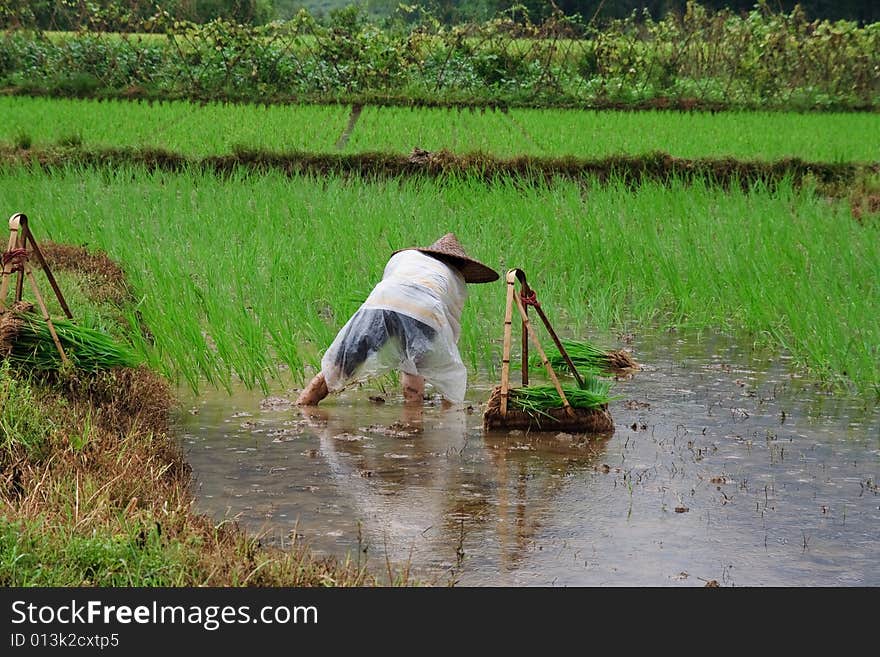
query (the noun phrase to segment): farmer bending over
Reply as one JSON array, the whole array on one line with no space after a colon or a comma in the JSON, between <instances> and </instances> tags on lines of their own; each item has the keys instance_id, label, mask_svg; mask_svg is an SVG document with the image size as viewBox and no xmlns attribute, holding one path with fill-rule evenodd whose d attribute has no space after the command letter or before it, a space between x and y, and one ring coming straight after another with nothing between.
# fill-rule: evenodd
<instances>
[{"instance_id":1,"label":"farmer bending over","mask_svg":"<svg viewBox=\"0 0 880 657\"><path fill-rule=\"evenodd\" d=\"M460 333L460 317L467 294L465 284L490 282L499 279L497 272L468 256L453 233L448 233L428 247L414 247L394 252L385 267L383 277L361 306L340 331L322 358L321 370L301 393L296 403L305 406L315 406L331 392L337 392L354 380L396 369L402 372L404 398L407 403L422 403L426 378L449 402L459 403L464 400L467 376L457 345Z\"/></svg>"}]
</instances>

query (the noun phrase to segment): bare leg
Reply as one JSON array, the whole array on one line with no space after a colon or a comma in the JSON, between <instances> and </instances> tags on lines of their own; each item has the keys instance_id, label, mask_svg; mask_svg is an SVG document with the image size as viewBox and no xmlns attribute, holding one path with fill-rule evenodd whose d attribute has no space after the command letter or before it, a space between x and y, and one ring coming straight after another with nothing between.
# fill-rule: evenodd
<instances>
[{"instance_id":1,"label":"bare leg","mask_svg":"<svg viewBox=\"0 0 880 657\"><path fill-rule=\"evenodd\" d=\"M422 431L423 417L423 412L424 408L422 404L407 403L403 405L401 416L402 424L407 427L415 433L419 433Z\"/></svg>"},{"instance_id":2,"label":"bare leg","mask_svg":"<svg viewBox=\"0 0 880 657\"><path fill-rule=\"evenodd\" d=\"M301 393L297 399L296 404L302 406L315 406L329 394L329 393L323 373L319 372Z\"/></svg>"},{"instance_id":3,"label":"bare leg","mask_svg":"<svg viewBox=\"0 0 880 657\"><path fill-rule=\"evenodd\" d=\"M404 400L406 404L417 404L421 405L423 401L425 382L423 377L409 374L404 372L402 380Z\"/></svg>"}]
</instances>

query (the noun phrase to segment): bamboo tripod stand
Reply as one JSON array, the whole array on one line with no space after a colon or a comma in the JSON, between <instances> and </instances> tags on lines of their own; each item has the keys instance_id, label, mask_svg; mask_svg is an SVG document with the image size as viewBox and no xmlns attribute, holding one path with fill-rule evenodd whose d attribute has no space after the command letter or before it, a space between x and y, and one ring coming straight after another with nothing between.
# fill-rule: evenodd
<instances>
[{"instance_id":1,"label":"bamboo tripod stand","mask_svg":"<svg viewBox=\"0 0 880 657\"><path fill-rule=\"evenodd\" d=\"M581 387L583 380L551 325L534 292L528 285L525 272L519 269L510 269L506 276L507 289L504 328L501 382L501 417L507 416L510 387L510 361L512 330L513 306L516 305L522 322L522 357L521 366L523 386L527 386L529 381L528 366L529 339L534 344L548 375L561 398L565 412L570 417L574 417L575 413L568 401L556 374L549 362L528 316L527 306L534 307L560 353ZM516 293L515 284L518 279L521 287L520 295Z\"/></svg>"},{"instance_id":2,"label":"bamboo tripod stand","mask_svg":"<svg viewBox=\"0 0 880 657\"><path fill-rule=\"evenodd\" d=\"M43 318L46 322L55 345L64 364L69 362L58 336L29 264L29 246L46 275L63 311L69 320L74 318L56 281L29 227L27 215L16 212L9 220L10 235L6 251L2 255L2 281L0 281L0 314L6 311L5 305L9 290L11 277L16 276L15 289L13 302L20 302L22 298L24 279L27 279Z\"/></svg>"},{"instance_id":3,"label":"bamboo tripod stand","mask_svg":"<svg viewBox=\"0 0 880 657\"><path fill-rule=\"evenodd\" d=\"M528 307L533 307L551 336L557 348L580 387L584 388L584 382L537 300L536 294L528 285L525 273L518 269L510 269L506 276L507 289L504 330L501 384L494 389L487 402L483 418L484 431L521 429L527 431L556 431L576 433L609 434L614 432L614 423L606 404L593 408L572 407L544 350L528 315ZM514 307L516 307L522 324L522 380L524 388L528 386L528 359L529 341L535 347L563 406L535 413L511 407L510 398L513 391L510 386L510 363ZM517 280L520 284L520 292L516 291Z\"/></svg>"}]
</instances>

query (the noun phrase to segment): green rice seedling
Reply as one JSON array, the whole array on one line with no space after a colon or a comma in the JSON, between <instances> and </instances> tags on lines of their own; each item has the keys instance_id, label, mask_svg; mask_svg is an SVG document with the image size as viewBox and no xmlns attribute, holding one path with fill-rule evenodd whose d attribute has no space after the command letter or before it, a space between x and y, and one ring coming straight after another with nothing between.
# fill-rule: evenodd
<instances>
[{"instance_id":1,"label":"green rice seedling","mask_svg":"<svg viewBox=\"0 0 880 657\"><path fill-rule=\"evenodd\" d=\"M562 399L553 385L532 385L510 390L509 402L512 408L524 411L530 414L546 414L548 410L563 407ZM611 382L587 376L582 387L563 384L562 388L569 403L573 408L592 409L602 407L613 399L610 394Z\"/></svg>"},{"instance_id":2,"label":"green rice seedling","mask_svg":"<svg viewBox=\"0 0 880 657\"><path fill-rule=\"evenodd\" d=\"M847 203L832 202L787 183L720 189L705 181L631 184L613 180L602 185L561 181L546 185L525 185L502 177L490 184L474 178L371 180L355 177L238 173L224 178L193 170L167 174L129 166L118 170L63 168L47 171L9 167L0 178L0 193L9 207L25 209L45 238L101 249L120 262L139 301L140 322L151 330L151 341L134 341L137 353L169 377L194 385L223 385L236 379L263 386L285 363L294 382L309 376L334 336L380 278L389 254L395 249L429 242L452 230L472 254L502 272L511 267L522 267L543 298L553 299L556 328L575 336L586 326L599 333L641 326L688 330L723 329L776 354L791 355L793 366L810 371L817 379L870 392L880 377L880 326L875 320L880 298L880 223L854 221ZM504 299L503 284L469 286L462 323L460 351L472 374L490 373L499 361Z\"/></svg>"},{"instance_id":3,"label":"green rice seedling","mask_svg":"<svg viewBox=\"0 0 880 657\"><path fill-rule=\"evenodd\" d=\"M21 150L29 150L34 142L31 134L20 128L13 136L13 143L15 147Z\"/></svg>"},{"instance_id":4,"label":"green rice seedling","mask_svg":"<svg viewBox=\"0 0 880 657\"><path fill-rule=\"evenodd\" d=\"M634 366L635 362L624 360L626 353L605 350L587 341L567 339L561 339L562 345L575 367L582 371L597 373L602 372L609 372ZM546 351L547 358L554 370L559 371L569 370L568 364L562 354L554 345ZM543 367L540 359L535 353L530 356L530 368L535 369Z\"/></svg>"},{"instance_id":5,"label":"green rice seedling","mask_svg":"<svg viewBox=\"0 0 880 657\"><path fill-rule=\"evenodd\" d=\"M75 369L91 372L118 367L136 367L141 361L135 354L103 333L65 320L52 320L53 326L66 355ZM15 313L3 317L4 330L10 323L14 323L14 336L4 332L4 338L8 345L5 359L16 368L40 371L56 371L64 368L64 364L55 344L47 322L28 313Z\"/></svg>"},{"instance_id":6,"label":"green rice seedling","mask_svg":"<svg viewBox=\"0 0 880 657\"><path fill-rule=\"evenodd\" d=\"M479 152L506 157L535 152L527 137L517 130L508 117L499 111L475 112L471 110L452 108L422 108L415 110L405 108L368 106L364 109L347 145L346 152L380 152L409 153L416 147L430 151L446 150L457 153L472 153Z\"/></svg>"},{"instance_id":7,"label":"green rice seedling","mask_svg":"<svg viewBox=\"0 0 880 657\"><path fill-rule=\"evenodd\" d=\"M58 145L67 148L80 148L83 144L83 138L81 132L74 132L61 136L58 140Z\"/></svg>"}]
</instances>

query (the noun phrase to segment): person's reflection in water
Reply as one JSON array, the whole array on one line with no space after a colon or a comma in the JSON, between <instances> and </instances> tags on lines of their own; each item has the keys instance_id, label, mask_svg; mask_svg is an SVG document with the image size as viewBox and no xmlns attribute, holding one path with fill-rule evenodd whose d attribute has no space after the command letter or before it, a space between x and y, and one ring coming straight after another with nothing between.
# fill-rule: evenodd
<instances>
[{"instance_id":1,"label":"person's reflection in water","mask_svg":"<svg viewBox=\"0 0 880 657\"><path fill-rule=\"evenodd\" d=\"M338 489L355 508L369 558L384 568L386 558L400 567L412 559L412 566L444 571L455 580L464 569L486 567L488 562L503 573L515 571L538 539L546 519L554 513L553 500L574 479L571 475L596 465L596 458L604 452L605 441L576 436L491 434L483 437L478 415L470 415L463 409L409 407L402 410L402 421L387 425L355 426L338 415L312 409L304 410L304 416L311 417L319 435L321 455L326 459Z\"/></svg>"},{"instance_id":2,"label":"person's reflection in water","mask_svg":"<svg viewBox=\"0 0 880 657\"><path fill-rule=\"evenodd\" d=\"M414 554L420 562L429 561L434 564L439 560L454 558L455 548L445 549L438 530L447 511L449 493L456 490L463 446L467 439L466 412L463 408L431 408L431 421L425 425L421 407L411 407L403 410L402 421L387 425L354 426L333 415L325 416L327 422L318 432L321 454L326 460L339 490L355 507L369 554L384 564L385 557L401 565ZM307 414L315 420L314 409Z\"/></svg>"}]
</instances>

